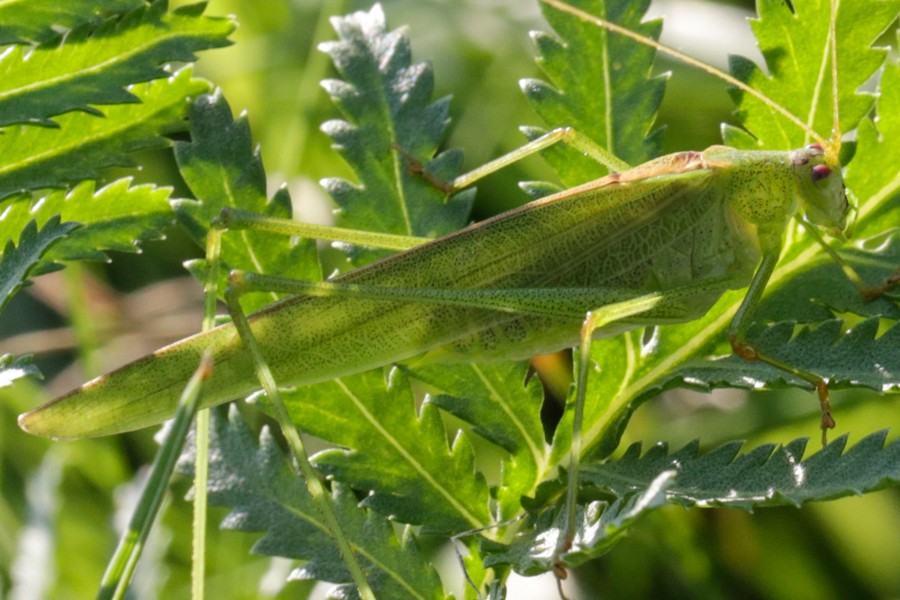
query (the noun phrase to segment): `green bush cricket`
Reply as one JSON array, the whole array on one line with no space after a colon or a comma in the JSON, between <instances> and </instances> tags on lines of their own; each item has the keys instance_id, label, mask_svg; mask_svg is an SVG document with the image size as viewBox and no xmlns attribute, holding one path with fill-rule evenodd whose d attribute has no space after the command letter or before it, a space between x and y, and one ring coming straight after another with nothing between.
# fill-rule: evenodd
<instances>
[{"instance_id":1,"label":"green bush cricket","mask_svg":"<svg viewBox=\"0 0 900 600\"><path fill-rule=\"evenodd\" d=\"M304 385L416 357L464 360L520 356L577 345L583 349L572 456L577 457L578 417L586 383L586 349L590 340L643 326L691 320L704 314L725 290L751 287L732 324L731 335L736 351L746 358L761 358L818 384L823 410L822 429L832 426L823 380L766 356L756 357L742 337L778 258L787 221L801 208L811 223L839 233L845 228L848 209L835 149L813 144L791 152L749 152L722 147L667 156L544 199L320 285L283 283L285 288L304 294L281 302L251 317L253 332L280 385ZM205 391L207 405L242 397L256 389L254 365L231 325L177 343L22 417L22 426L31 432L58 437L108 434L154 424L170 416L181 389L205 348L214 348L216 370ZM273 286L276 280L266 278L260 285Z\"/></svg>"},{"instance_id":2,"label":"green bush cricket","mask_svg":"<svg viewBox=\"0 0 900 600\"><path fill-rule=\"evenodd\" d=\"M755 358L741 336L777 259L786 223L802 208L810 223L838 236L845 228L849 207L833 149L827 153L819 143L793 151L739 151L723 147L670 155L534 202L323 284L281 284L306 296L332 296L324 300L298 296L273 305L250 317L253 328L280 385L305 385L427 354L433 360L529 356L579 344L579 327L588 312L613 304L617 308L595 335L604 336L647 325L690 320L705 313L723 291L753 285L731 329L735 347L744 358ZM65 438L113 434L155 424L171 416L182 383L190 377L204 348L213 347L217 372L206 387L207 406L246 396L256 388L251 363L230 324L179 342L94 381L20 418L23 428L36 434ZM676 248L699 257L694 266L671 264L679 259L640 247L648 236L658 238L654 248ZM317 354L338 357L302 364L311 340L322 340ZM312 322L292 334L286 326L303 316ZM571 131L558 131L550 141L573 135ZM356 346L358 355L349 360L346 347ZM254 284L259 287L281 283L273 279ZM561 260L568 247L576 259ZM705 225L702 233L689 230L698 223ZM521 246L509 247L508 239L519 239ZM367 315L382 315L366 324ZM160 382L148 390L145 381Z\"/></svg>"},{"instance_id":3,"label":"green bush cricket","mask_svg":"<svg viewBox=\"0 0 900 600\"><path fill-rule=\"evenodd\" d=\"M535 202L336 279L333 286L297 284L308 295L283 301L250 317L256 336L263 338L264 353L279 382L289 386L311 384L384 364L403 361L429 351L438 356L524 357L577 344L580 323L598 298L597 308L615 304L614 322L593 328L604 336L651 324L689 320L705 313L724 290L744 288L753 280L756 295L749 298L732 330L738 347L747 321L743 317L752 307L778 257L781 230L796 206L790 188L803 189L804 208L814 224L838 231L844 228L848 208L838 170L826 165L821 147L813 145L793 152L742 152L722 147L667 156L641 166ZM226 325L178 343L90 383L72 394L21 417L22 426L32 433L64 438L112 434L155 424L172 415L183 368L188 373L204 347L215 348L217 374L210 380L205 403L213 405L245 396L257 387L249 376L253 367L231 325ZM684 252L703 253L698 272L680 273L681 265L660 265L669 259L638 254L628 238L654 234L646 228L664 224L680 234L692 221L711 214L714 239L689 240ZM321 340L319 350L344 358L348 340L339 336L325 316L351 307L359 317L347 323L346 335L383 341L352 364L321 360L300 372L292 368L312 339ZM602 252L611 271L634 254L633 265L621 273L554 271L555 259L542 256L551 243L577 248L580 253ZM288 335L281 323L322 311L321 323ZM762 170L770 170L771 180L758 187L758 195L741 194L741 187ZM498 271L484 265L471 274L469 256L492 256ZM614 219L605 210L595 227L587 215L599 204L625 215ZM136 397L130 392L150 375L160 386ZM528 241L526 246L511 253L502 247L511 234ZM780 206L758 206L757 199L768 198L774 189L783 200ZM424 292L408 286L412 277L425 281ZM575 237L551 234L551 226L561 226ZM718 260L723 251L735 256L730 264ZM469 286L458 293L448 286L464 282ZM659 242L670 248L680 240L660 238ZM764 268L752 279L760 258L765 259ZM753 236L760 229L760 255ZM401 336L386 336L403 324ZM646 287L631 288L629 281L637 281ZM656 207L670 208L671 214L661 214ZM542 268L540 276L522 272ZM587 254L584 267L598 256ZM774 222L761 219L774 212ZM271 330L282 333L270 341ZM431 324L440 313L442 323ZM332 296L323 300L307 296ZM710 189L714 177L718 189Z\"/></svg>"}]
</instances>

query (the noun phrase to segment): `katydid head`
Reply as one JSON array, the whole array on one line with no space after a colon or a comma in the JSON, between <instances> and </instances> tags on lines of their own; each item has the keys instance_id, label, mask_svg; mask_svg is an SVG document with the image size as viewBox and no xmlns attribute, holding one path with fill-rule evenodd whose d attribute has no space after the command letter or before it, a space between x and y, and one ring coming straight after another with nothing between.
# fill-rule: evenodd
<instances>
[{"instance_id":1,"label":"katydid head","mask_svg":"<svg viewBox=\"0 0 900 600\"><path fill-rule=\"evenodd\" d=\"M826 154L821 145L811 144L802 148L791 152L791 161L796 176L797 188L803 210L809 222L823 229L835 237L843 237L846 229L849 206L840 167L837 163L832 165L828 164Z\"/></svg>"}]
</instances>

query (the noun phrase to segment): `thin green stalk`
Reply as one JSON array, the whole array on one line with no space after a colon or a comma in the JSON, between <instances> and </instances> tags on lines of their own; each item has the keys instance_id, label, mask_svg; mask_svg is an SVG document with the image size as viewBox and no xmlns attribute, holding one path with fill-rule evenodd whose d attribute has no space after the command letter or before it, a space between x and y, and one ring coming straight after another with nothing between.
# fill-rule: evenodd
<instances>
[{"instance_id":1,"label":"thin green stalk","mask_svg":"<svg viewBox=\"0 0 900 600\"><path fill-rule=\"evenodd\" d=\"M205 570L207 515L208 497L208 465L210 418L209 409L202 409L197 415L195 425L195 444L196 448L195 459L194 491L192 529L192 544L191 597L195 600L202 600L205 595Z\"/></svg>"},{"instance_id":2,"label":"thin green stalk","mask_svg":"<svg viewBox=\"0 0 900 600\"><path fill-rule=\"evenodd\" d=\"M192 526L192 550L191 597L195 600L202 600L205 596L205 570L208 493L208 467L210 420L209 409L203 409L198 412L195 427L195 441L194 492ZM203 332L211 329L215 326L222 229L213 226L208 232L206 253L207 261L207 276L204 289L204 314L202 326Z\"/></svg>"}]
</instances>

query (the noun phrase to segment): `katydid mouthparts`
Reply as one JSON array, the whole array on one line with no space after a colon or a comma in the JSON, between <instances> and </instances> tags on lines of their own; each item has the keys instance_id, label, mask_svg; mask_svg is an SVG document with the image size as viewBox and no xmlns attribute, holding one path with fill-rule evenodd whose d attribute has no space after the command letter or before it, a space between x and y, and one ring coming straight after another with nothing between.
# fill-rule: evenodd
<instances>
[{"instance_id":1,"label":"katydid mouthparts","mask_svg":"<svg viewBox=\"0 0 900 600\"><path fill-rule=\"evenodd\" d=\"M468 361L521 358L577 345L586 313L612 304L626 309L591 333L597 339L644 326L683 322L702 317L726 290L749 288L729 331L733 349L744 358L765 360L819 386L823 429L833 426L822 379L756 352L743 338L754 310L777 262L789 220L802 211L807 221L837 236L845 230L848 208L840 167L829 162L819 144L790 151L745 151L723 146L668 155L530 203L319 284L310 284L308 293L286 298L250 315L251 328L280 386L308 385L395 363L426 361ZM21 428L31 433L60 439L107 435L155 425L172 416L180 394L206 349L213 353L214 370L204 389L203 406L212 406L247 396L258 389L253 363L233 325L227 324L176 342L18 417Z\"/></svg>"}]
</instances>

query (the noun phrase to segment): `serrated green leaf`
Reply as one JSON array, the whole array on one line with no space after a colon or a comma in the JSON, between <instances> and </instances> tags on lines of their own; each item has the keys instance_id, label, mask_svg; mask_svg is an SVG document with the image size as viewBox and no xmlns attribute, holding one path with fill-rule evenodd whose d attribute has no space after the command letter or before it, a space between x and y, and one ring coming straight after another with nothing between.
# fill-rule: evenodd
<instances>
[{"instance_id":1,"label":"serrated green leaf","mask_svg":"<svg viewBox=\"0 0 900 600\"><path fill-rule=\"evenodd\" d=\"M33 275L36 268L41 262L44 255L51 246L79 227L77 223L61 223L58 215L47 221L39 230L36 220L30 220L22 231L17 245L8 239L0 257L0 313L4 309L8 302L26 282L29 276ZM44 263L44 271L59 267L52 264Z\"/></svg>"},{"instance_id":2,"label":"serrated green leaf","mask_svg":"<svg viewBox=\"0 0 900 600\"><path fill-rule=\"evenodd\" d=\"M61 35L57 28L71 29L88 24L94 25L115 14L119 14L136 9L144 4L141 0L105 0L100 7L95 0L68 0L64 3L54 0L10 0L0 5L0 44L28 42L39 43L56 39Z\"/></svg>"},{"instance_id":3,"label":"serrated green leaf","mask_svg":"<svg viewBox=\"0 0 900 600\"><path fill-rule=\"evenodd\" d=\"M49 117L73 110L94 111L90 105L136 102L137 98L126 90L126 86L168 76L161 66L173 62L193 62L197 51L228 45L227 36L234 28L234 23L227 19L200 16L193 7L168 13L165 0L152 3L120 18L110 19L96 28L87 26L76 29L57 42L31 49L19 45L0 56L0 125L28 122L51 124Z\"/></svg>"},{"instance_id":4,"label":"serrated green leaf","mask_svg":"<svg viewBox=\"0 0 900 600\"><path fill-rule=\"evenodd\" d=\"M253 547L255 553L308 560L291 577L319 579L342 584L350 580L336 546L328 535L328 530L307 490L306 485L292 468L273 437L265 429L257 442L241 420L235 408L226 419L222 409L214 410L211 425L211 443L209 481L209 499L212 504L228 506L231 510L222 523L223 528L249 532L266 532ZM378 597L404 599L443 599L441 583L434 569L420 553L412 536L406 535L399 541L389 522L358 506L353 492L337 484L331 496L343 530L359 558L367 579Z\"/></svg>"},{"instance_id":5,"label":"serrated green leaf","mask_svg":"<svg viewBox=\"0 0 900 600\"><path fill-rule=\"evenodd\" d=\"M894 325L878 337L879 318L863 320L846 333L842 332L843 322L839 320L826 321L815 328L803 327L796 333L794 324L785 321L762 329L752 336L755 348L764 353L777 352L779 357L793 366L813 372L825 378L832 389L860 386L884 392L900 387L900 326ZM733 355L717 360L695 364L689 363L671 374L688 382L704 382L709 385L748 388L777 387L785 381L795 386L810 387L804 382L768 365L757 362L748 363Z\"/></svg>"},{"instance_id":6,"label":"serrated green leaf","mask_svg":"<svg viewBox=\"0 0 900 600\"><path fill-rule=\"evenodd\" d=\"M502 457L502 480L497 492L501 520L511 519L521 508L521 497L533 494L534 488L552 470L540 414L544 394L535 379L525 384L527 373L525 364L512 362L415 367L409 370L412 377L431 385L430 402L474 426L473 431L510 454Z\"/></svg>"},{"instance_id":7,"label":"serrated green leaf","mask_svg":"<svg viewBox=\"0 0 900 600\"><path fill-rule=\"evenodd\" d=\"M235 119L227 102L219 89L211 95L200 96L190 108L191 141L175 143L175 155L182 176L198 200L180 200L173 203L178 218L200 247L205 248L206 233L213 219L226 207L236 208L276 217L288 218L292 216L291 202L286 190L281 190L270 199L266 199L266 176L258 148L253 146L249 125L245 114ZM313 240L295 240L290 237L245 230L226 233L222 240L222 262L229 268L310 280L321 280L321 274ZM248 299L243 305L249 311L278 298L273 293Z\"/></svg>"},{"instance_id":8,"label":"serrated green leaf","mask_svg":"<svg viewBox=\"0 0 900 600\"><path fill-rule=\"evenodd\" d=\"M32 358L30 355L20 356L15 356L11 354L0 355L0 388L11 385L18 379L25 377L41 378L41 374L39 370L32 362Z\"/></svg>"},{"instance_id":9,"label":"serrated green leaf","mask_svg":"<svg viewBox=\"0 0 900 600\"><path fill-rule=\"evenodd\" d=\"M485 541L482 548L486 566L509 565L517 572L525 576L536 575L555 570L559 559L568 567L574 567L607 553L639 519L651 511L667 503L666 491L671 488L677 474L672 468L661 472L646 487L634 492L622 493L612 504L601 501L595 501L577 508L575 536L571 548L560 557L556 555L559 538L563 534L565 526L565 515L559 509L548 509L537 516L527 531L508 546Z\"/></svg>"},{"instance_id":10,"label":"serrated green leaf","mask_svg":"<svg viewBox=\"0 0 900 600\"><path fill-rule=\"evenodd\" d=\"M460 172L461 155L454 151L437 152L445 136L448 119L448 99L431 101L433 82L430 65L412 62L408 37L401 31L388 32L381 7L377 4L369 11L331 19L340 40L321 44L320 49L329 55L343 80L325 80L322 84L346 119L325 122L321 129L332 138L335 148L354 170L359 180L358 185L342 179L329 179L322 182L337 204L336 224L344 227L424 237L435 237L461 228L467 221L473 195L470 189L449 197L434 184L416 171L416 160L434 177L447 183ZM371 259L372 254L364 254L353 262L358 265Z\"/></svg>"},{"instance_id":11,"label":"serrated green leaf","mask_svg":"<svg viewBox=\"0 0 900 600\"><path fill-rule=\"evenodd\" d=\"M371 491L364 504L403 523L422 524L427 530L444 533L484 527L490 524L488 488L483 476L475 471L473 452L466 434L460 433L449 446L445 430L436 408L430 403L423 403L418 417L405 372L396 369L391 371L387 384L381 371L372 371L313 386L305 386L284 392L283 399L293 422L302 430L341 447L318 454L313 462L332 477L357 489Z\"/></svg>"},{"instance_id":12,"label":"serrated green leaf","mask_svg":"<svg viewBox=\"0 0 900 600\"><path fill-rule=\"evenodd\" d=\"M4 156L0 169L0 199L22 190L59 187L66 183L97 177L99 169L109 166L129 164L128 153L146 148L167 146L170 142L162 136L185 128L184 116L189 99L208 90L207 82L191 78L191 69L183 69L171 77L133 86L129 90L141 102L104 107L104 118L79 112L68 113L57 118L58 128L20 127L7 129L0 138L0 155Z\"/></svg>"},{"instance_id":13,"label":"serrated green leaf","mask_svg":"<svg viewBox=\"0 0 900 600\"><path fill-rule=\"evenodd\" d=\"M537 63L550 81L523 80L520 86L536 111L550 127L573 127L622 160L636 165L659 154L659 132L649 133L662 100L665 84L665 77L649 78L656 51L632 40L618 36L542 3L543 14L560 39L541 33L531 34L538 50ZM662 26L661 21L642 22L650 0L635 2L610 2L603 0L580 0L569 4L654 39L658 38ZM604 167L573 149L558 147L544 152L545 157L566 185L572 186L606 174ZM532 138L543 131L528 134Z\"/></svg>"},{"instance_id":14,"label":"serrated green leaf","mask_svg":"<svg viewBox=\"0 0 900 600\"><path fill-rule=\"evenodd\" d=\"M585 465L581 473L585 484L620 495L644 491L661 472L672 470L677 472L674 482L666 491L669 502L689 506L725 506L749 509L765 506L799 506L807 501L831 499L873 491L900 481L900 444L896 441L885 447L886 430L868 436L844 453L848 437L842 436L806 459L802 459L808 439L798 439L784 446L764 445L740 455L741 442L733 442L701 456L697 442L670 454L665 444L657 444L641 456L640 444L632 445L619 460Z\"/></svg>"},{"instance_id":15,"label":"serrated green leaf","mask_svg":"<svg viewBox=\"0 0 900 600\"><path fill-rule=\"evenodd\" d=\"M768 75L751 62L741 58L732 58L732 73L800 118L816 131L830 133L833 125L832 83L830 69L823 69L823 60L827 55L830 13L828 0L811 0L790 5L784 2L764 1L758 3L759 18L752 20L751 24L766 62ZM885 50L870 47L874 41L897 16L900 4L897 0L874 0L869 2L840 2L836 28L838 55L840 129L845 132L852 131L871 108L875 96L857 92L885 60ZM741 122L752 138L733 128L726 128L725 144L743 148L788 149L798 148L811 141L801 129L760 101L738 90L733 90Z\"/></svg>"},{"instance_id":16,"label":"serrated green leaf","mask_svg":"<svg viewBox=\"0 0 900 600\"><path fill-rule=\"evenodd\" d=\"M131 186L132 178L123 178L97 190L95 182L86 180L70 191L58 190L34 201L29 198L22 199L9 206L0 219L0 237L16 240L28 221L35 218L40 225L59 215L64 221L78 221L82 227L71 233L46 254L43 261L108 260L105 251L139 252L141 242L163 238L163 229L173 219L168 200L171 190L150 185Z\"/></svg>"}]
</instances>

